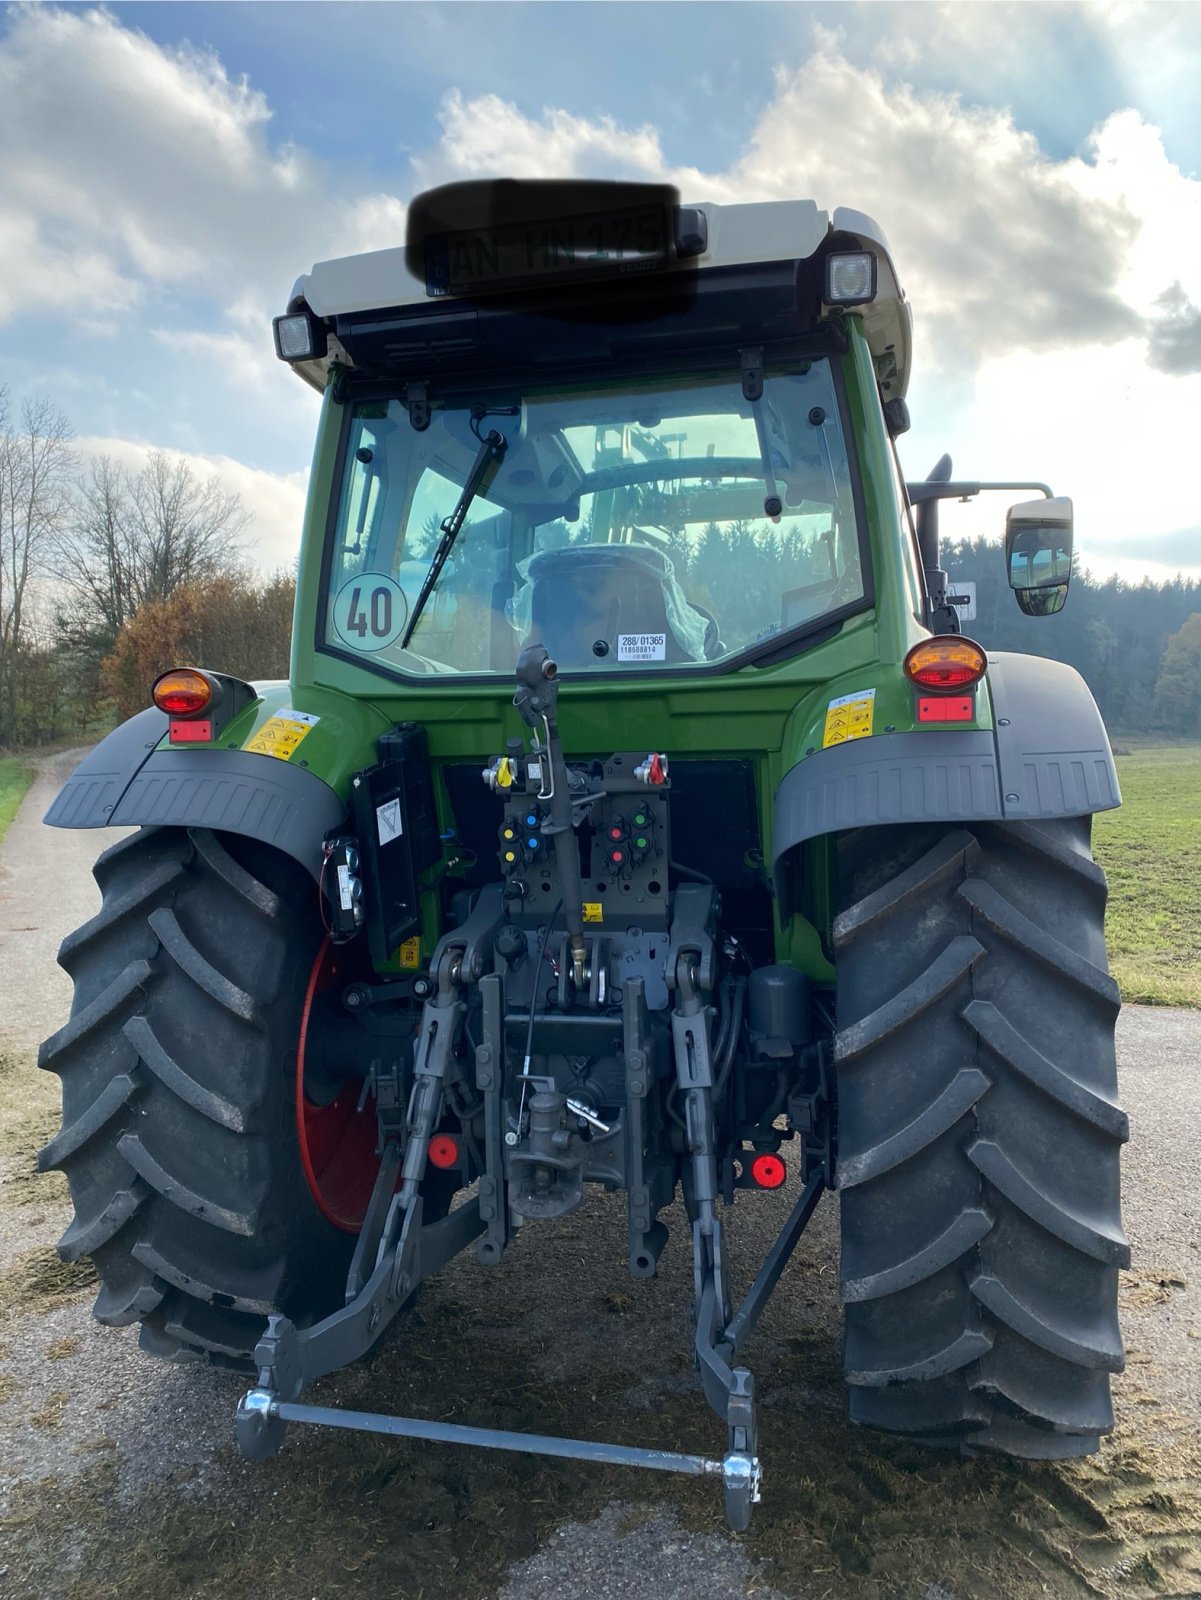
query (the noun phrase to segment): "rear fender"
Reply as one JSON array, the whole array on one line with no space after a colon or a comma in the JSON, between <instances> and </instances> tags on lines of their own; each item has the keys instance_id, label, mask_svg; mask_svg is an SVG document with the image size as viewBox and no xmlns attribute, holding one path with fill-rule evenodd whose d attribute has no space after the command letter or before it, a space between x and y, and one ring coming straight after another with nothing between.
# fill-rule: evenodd
<instances>
[{"instance_id":1,"label":"rear fender","mask_svg":"<svg viewBox=\"0 0 1201 1600\"><path fill-rule=\"evenodd\" d=\"M792 866L799 846L820 836L865 826L960 821L1033 821L1090 814L1120 806L1121 798L1114 760L1100 712L1080 673L1060 662L1018 654L998 653L989 656L988 680L995 722L994 729L917 731L882 734L815 751L787 771L775 794L771 865L782 919L792 914L795 904Z\"/></svg>"},{"instance_id":2,"label":"rear fender","mask_svg":"<svg viewBox=\"0 0 1201 1600\"><path fill-rule=\"evenodd\" d=\"M168 717L150 707L117 728L85 756L43 818L50 827L76 828L138 825L206 828L246 835L291 855L315 877L320 873L322 838L343 822L346 807L334 789L308 769L240 749L158 749L167 732Z\"/></svg>"}]
</instances>

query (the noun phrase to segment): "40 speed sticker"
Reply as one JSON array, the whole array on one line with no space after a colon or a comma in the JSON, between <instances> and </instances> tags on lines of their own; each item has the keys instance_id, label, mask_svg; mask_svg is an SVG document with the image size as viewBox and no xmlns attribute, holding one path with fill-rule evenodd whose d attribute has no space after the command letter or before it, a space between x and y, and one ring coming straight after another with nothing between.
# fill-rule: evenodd
<instances>
[{"instance_id":1,"label":"40 speed sticker","mask_svg":"<svg viewBox=\"0 0 1201 1600\"><path fill-rule=\"evenodd\" d=\"M317 716L288 708L284 708L271 716L243 747L246 752L263 754L287 761L302 741L321 719Z\"/></svg>"},{"instance_id":2,"label":"40 speed sticker","mask_svg":"<svg viewBox=\"0 0 1201 1600\"><path fill-rule=\"evenodd\" d=\"M351 579L337 592L332 609L332 624L340 640L356 652L375 653L394 643L403 632L408 616L408 602L401 585L385 573L368 572Z\"/></svg>"}]
</instances>

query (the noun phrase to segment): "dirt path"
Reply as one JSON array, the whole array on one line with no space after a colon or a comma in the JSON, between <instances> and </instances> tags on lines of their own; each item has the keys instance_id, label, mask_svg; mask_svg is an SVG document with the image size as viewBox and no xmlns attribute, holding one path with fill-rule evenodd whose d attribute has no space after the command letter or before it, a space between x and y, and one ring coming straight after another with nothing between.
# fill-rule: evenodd
<instances>
[{"instance_id":1,"label":"dirt path","mask_svg":"<svg viewBox=\"0 0 1201 1600\"><path fill-rule=\"evenodd\" d=\"M131 830L55 830L43 828L41 818L84 752L76 750L48 756L38 763L36 776L0 847L0 1038L14 1048L36 1050L39 1041L65 1018L70 1003L71 983L55 962L56 950L65 933L92 915L99 906L99 895L91 876L91 866L99 850Z\"/></svg>"},{"instance_id":2,"label":"dirt path","mask_svg":"<svg viewBox=\"0 0 1201 1600\"><path fill-rule=\"evenodd\" d=\"M251 1467L233 1451L231 1420L241 1381L215 1369L153 1365L138 1354L133 1331L103 1330L89 1318L90 1291L56 1265L53 1243L68 1216L60 1180L33 1175L32 1153L56 1126L55 1082L32 1066L37 1042L64 1018L70 987L53 962L59 938L97 907L90 862L117 835L47 831L38 820L74 758L48 759L0 851L0 1493L0 1597L16 1599L331 1600L355 1596L404 1600L609 1600L652 1593L659 1600L724 1600L749 1594L805 1600L1019 1600L1035 1596L1197 1596L1201 1590L1201 1388L1200 1013L1127 1008L1118 1027L1123 1094L1136 1131L1125 1168L1126 1218L1136 1260L1121 1289L1130 1368L1117 1385L1119 1428L1097 1461L1036 1466L953 1460L848 1428L839 1368L835 1206L827 1203L804 1240L748 1353L759 1386L767 1496L747 1539L727 1535L713 1488L674 1480L296 1430L277 1460ZM656 1280L640 1286L625 1276L623 1212L603 1195L553 1229L526 1230L494 1273L461 1258L426 1289L417 1309L376 1355L313 1390L318 1401L713 1451L721 1442L697 1392L686 1341L691 1269L680 1217ZM746 1196L732 1215L735 1259L753 1263L779 1220L768 1197Z\"/></svg>"}]
</instances>

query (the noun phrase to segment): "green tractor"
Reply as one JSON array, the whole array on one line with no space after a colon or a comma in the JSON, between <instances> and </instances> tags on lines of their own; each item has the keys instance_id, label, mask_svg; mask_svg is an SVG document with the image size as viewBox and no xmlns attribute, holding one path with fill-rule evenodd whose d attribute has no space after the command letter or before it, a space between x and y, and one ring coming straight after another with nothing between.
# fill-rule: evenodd
<instances>
[{"instance_id":1,"label":"green tractor","mask_svg":"<svg viewBox=\"0 0 1201 1600\"><path fill-rule=\"evenodd\" d=\"M1004 556L1018 604L1035 616L1061 608L1071 571L1071 504L1039 484L955 482L945 457L926 482L904 483L893 441L907 426L911 317L883 234L866 215L804 202L685 206L663 186L506 182L451 185L413 203L405 247L317 264L274 323L277 354L323 395L301 551L290 681L256 686L190 665L163 674L148 708L90 752L49 811L55 827L138 826L97 859L103 909L61 947L75 1005L40 1057L63 1080L64 1124L40 1159L67 1174L76 1213L59 1249L95 1260L102 1323L138 1323L148 1353L254 1371L236 1426L245 1453L267 1456L295 1421L710 1475L723 1482L731 1525L745 1528L761 1487L753 1382L741 1352L824 1189L839 1189L846 1376L853 1421L955 1449L1039 1458L1085 1455L1113 1425L1108 1376L1123 1365L1115 1291L1129 1252L1120 1225L1114 1026L1119 1004L1102 937L1106 882L1089 854L1090 815L1121 803L1100 713L1077 673L1050 660L985 652L963 633L938 555L937 502L993 488L1036 491L1008 512ZM624 1196L630 1274L651 1278L669 1234L661 1213L682 1193L695 1280L695 1355L704 1395L726 1427L725 1449L709 1457L319 1408L300 1398L311 1381L364 1355L425 1278L467 1248L486 1273L521 1226L536 1230L578 1209L587 1183ZM746 1188L780 1190L780 1230L741 1305L732 1303L724 1212Z\"/></svg>"}]
</instances>

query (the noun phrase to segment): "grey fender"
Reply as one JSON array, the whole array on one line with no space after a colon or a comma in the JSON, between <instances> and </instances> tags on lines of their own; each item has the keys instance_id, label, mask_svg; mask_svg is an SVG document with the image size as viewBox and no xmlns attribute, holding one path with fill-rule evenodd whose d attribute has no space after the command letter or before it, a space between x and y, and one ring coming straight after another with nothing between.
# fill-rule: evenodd
<instances>
[{"instance_id":1,"label":"grey fender","mask_svg":"<svg viewBox=\"0 0 1201 1600\"><path fill-rule=\"evenodd\" d=\"M246 835L286 852L317 877L320 871L322 838L344 820L345 806L331 787L307 770L278 759L233 749L157 750L167 730L168 716L151 707L124 723L85 756L43 818L48 826L71 828L139 825L207 828Z\"/></svg>"},{"instance_id":2,"label":"grey fender","mask_svg":"<svg viewBox=\"0 0 1201 1600\"><path fill-rule=\"evenodd\" d=\"M1076 669L1052 660L1011 653L990 653L988 673L996 731L921 731L878 735L815 752L787 771L775 794L772 866L782 917L792 910L788 854L810 838L862 826L960 821L1025 821L1085 815L1120 806L1121 797L1115 765L1102 718L1089 689Z\"/></svg>"}]
</instances>

